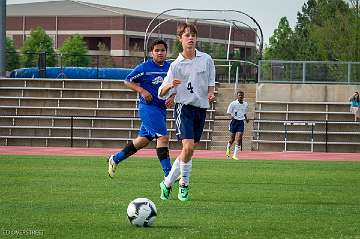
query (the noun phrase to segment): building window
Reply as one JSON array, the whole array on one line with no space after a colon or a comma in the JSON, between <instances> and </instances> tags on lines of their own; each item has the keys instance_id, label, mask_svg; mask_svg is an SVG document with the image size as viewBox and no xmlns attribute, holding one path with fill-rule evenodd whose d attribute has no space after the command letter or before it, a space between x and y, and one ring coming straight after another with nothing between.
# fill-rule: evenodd
<instances>
[{"instance_id":1,"label":"building window","mask_svg":"<svg viewBox=\"0 0 360 239\"><path fill-rule=\"evenodd\" d=\"M99 50L98 46L100 42L101 43L105 44L105 45L107 49L111 49L111 41L110 37L84 37L84 40L87 44L89 50Z\"/></svg>"},{"instance_id":2,"label":"building window","mask_svg":"<svg viewBox=\"0 0 360 239\"><path fill-rule=\"evenodd\" d=\"M144 39L142 38L130 38L129 41L129 51L131 51L138 52L143 51L144 41Z\"/></svg>"}]
</instances>

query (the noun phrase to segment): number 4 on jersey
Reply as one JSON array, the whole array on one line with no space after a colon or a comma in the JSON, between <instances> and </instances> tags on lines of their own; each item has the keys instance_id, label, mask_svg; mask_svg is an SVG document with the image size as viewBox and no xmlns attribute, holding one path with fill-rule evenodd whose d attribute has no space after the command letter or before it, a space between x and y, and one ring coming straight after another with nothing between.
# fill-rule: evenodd
<instances>
[{"instance_id":1,"label":"number 4 on jersey","mask_svg":"<svg viewBox=\"0 0 360 239\"><path fill-rule=\"evenodd\" d=\"M187 90L191 91L190 92L190 93L194 93L193 88L191 84L191 82L189 82L187 86Z\"/></svg>"}]
</instances>

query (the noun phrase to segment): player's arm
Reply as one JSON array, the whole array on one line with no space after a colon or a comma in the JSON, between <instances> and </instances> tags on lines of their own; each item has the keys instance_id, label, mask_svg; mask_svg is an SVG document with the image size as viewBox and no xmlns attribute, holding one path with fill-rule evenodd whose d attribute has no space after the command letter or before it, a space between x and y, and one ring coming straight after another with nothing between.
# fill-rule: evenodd
<instances>
[{"instance_id":1,"label":"player's arm","mask_svg":"<svg viewBox=\"0 0 360 239\"><path fill-rule=\"evenodd\" d=\"M247 124L248 122L249 124L249 119L247 118L247 114L244 114L244 116Z\"/></svg>"},{"instance_id":2,"label":"player's arm","mask_svg":"<svg viewBox=\"0 0 360 239\"><path fill-rule=\"evenodd\" d=\"M229 105L226 113L230 120L231 119L232 120L233 119L232 114L232 107L233 109L232 105L232 101Z\"/></svg>"},{"instance_id":3,"label":"player's arm","mask_svg":"<svg viewBox=\"0 0 360 239\"><path fill-rule=\"evenodd\" d=\"M181 81L177 79L174 78L173 69L173 65L172 63L168 71L167 75L158 90L158 97L161 99L166 99L170 97L175 91L173 88L181 84Z\"/></svg>"},{"instance_id":4,"label":"player's arm","mask_svg":"<svg viewBox=\"0 0 360 239\"><path fill-rule=\"evenodd\" d=\"M215 99L216 98L214 94L214 88L216 87L212 86L208 86L208 98L209 102L213 102Z\"/></svg>"},{"instance_id":5,"label":"player's arm","mask_svg":"<svg viewBox=\"0 0 360 239\"><path fill-rule=\"evenodd\" d=\"M215 97L216 98L214 93L215 87L215 68L214 61L210 58L208 62L209 81L208 82L208 98L209 102L211 102L215 101Z\"/></svg>"},{"instance_id":6,"label":"player's arm","mask_svg":"<svg viewBox=\"0 0 360 239\"><path fill-rule=\"evenodd\" d=\"M159 97L163 97L162 98L167 96L170 90L174 88L174 86L172 82L168 82L168 83L159 88Z\"/></svg>"},{"instance_id":7,"label":"player's arm","mask_svg":"<svg viewBox=\"0 0 360 239\"><path fill-rule=\"evenodd\" d=\"M248 104L246 104L246 108L244 116L247 123L249 123L249 119L247 118L247 114L246 113L248 110Z\"/></svg>"},{"instance_id":8,"label":"player's arm","mask_svg":"<svg viewBox=\"0 0 360 239\"><path fill-rule=\"evenodd\" d=\"M152 99L152 95L146 90L139 85L140 81L141 83L145 74L143 64L140 64L126 77L125 84L128 88L140 94L145 100L145 101L150 102Z\"/></svg>"},{"instance_id":9,"label":"player's arm","mask_svg":"<svg viewBox=\"0 0 360 239\"><path fill-rule=\"evenodd\" d=\"M128 81L125 81L125 85L130 89L134 91L139 93L147 102L150 102L152 99L152 95L146 90L140 86L136 83Z\"/></svg>"},{"instance_id":10,"label":"player's arm","mask_svg":"<svg viewBox=\"0 0 360 239\"><path fill-rule=\"evenodd\" d=\"M173 93L170 97L166 99L165 104L167 108L172 108L174 105L174 98L175 100L176 93Z\"/></svg>"}]
</instances>

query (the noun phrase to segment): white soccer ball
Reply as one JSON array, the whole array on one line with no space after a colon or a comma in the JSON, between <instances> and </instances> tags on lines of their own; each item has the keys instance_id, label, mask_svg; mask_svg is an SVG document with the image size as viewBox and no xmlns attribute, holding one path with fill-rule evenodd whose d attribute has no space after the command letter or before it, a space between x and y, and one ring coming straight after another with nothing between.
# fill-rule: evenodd
<instances>
[{"instance_id":1,"label":"white soccer ball","mask_svg":"<svg viewBox=\"0 0 360 239\"><path fill-rule=\"evenodd\" d=\"M137 198L129 203L127 210L127 212L128 218L131 224L141 227L146 227L151 226L154 222L157 215L157 212L155 204L150 200L146 198Z\"/></svg>"}]
</instances>

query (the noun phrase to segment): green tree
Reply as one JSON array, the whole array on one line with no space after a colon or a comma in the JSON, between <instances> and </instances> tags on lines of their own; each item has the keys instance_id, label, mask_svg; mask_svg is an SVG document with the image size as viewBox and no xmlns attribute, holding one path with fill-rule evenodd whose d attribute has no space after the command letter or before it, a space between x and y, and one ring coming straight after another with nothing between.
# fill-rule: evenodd
<instances>
[{"instance_id":1,"label":"green tree","mask_svg":"<svg viewBox=\"0 0 360 239\"><path fill-rule=\"evenodd\" d=\"M198 45L199 45L199 49L203 52L209 53L210 51L211 53L211 43L209 42L199 42Z\"/></svg>"},{"instance_id":2,"label":"green tree","mask_svg":"<svg viewBox=\"0 0 360 239\"><path fill-rule=\"evenodd\" d=\"M86 42L82 39L84 38L78 34L75 34L65 40L63 45L59 50L59 51L62 55L62 64L65 66L81 66L81 67L90 65L90 58L88 55L88 50Z\"/></svg>"},{"instance_id":3,"label":"green tree","mask_svg":"<svg viewBox=\"0 0 360 239\"><path fill-rule=\"evenodd\" d=\"M175 58L177 57L180 52L182 52L183 48L182 50L182 45L180 41L177 39L176 40L174 46L173 44L173 48L172 50L173 54L172 57Z\"/></svg>"},{"instance_id":4,"label":"green tree","mask_svg":"<svg viewBox=\"0 0 360 239\"><path fill-rule=\"evenodd\" d=\"M293 54L294 49L292 49L292 42L293 32L286 17L282 17L279 23L278 27L270 38L269 41L269 47L266 48L264 52L264 58L267 59L285 59L290 60L294 58L294 52Z\"/></svg>"},{"instance_id":5,"label":"green tree","mask_svg":"<svg viewBox=\"0 0 360 239\"><path fill-rule=\"evenodd\" d=\"M222 44L218 44L214 43L213 45L212 43L212 51L207 54L210 54L213 58L218 59L226 59L227 57L227 50L226 45Z\"/></svg>"},{"instance_id":6,"label":"green tree","mask_svg":"<svg viewBox=\"0 0 360 239\"><path fill-rule=\"evenodd\" d=\"M44 52L46 53L46 62L47 66L54 66L56 61L55 53L53 47L53 40L48 36L43 28L37 27L36 29L32 30L29 37L27 37L21 50L22 56L22 63L24 67L33 67L38 65L38 61L39 53Z\"/></svg>"},{"instance_id":7,"label":"green tree","mask_svg":"<svg viewBox=\"0 0 360 239\"><path fill-rule=\"evenodd\" d=\"M10 71L16 69L20 67L20 59L13 42L10 38L6 37L6 58L7 62L6 67L6 71Z\"/></svg>"},{"instance_id":8,"label":"green tree","mask_svg":"<svg viewBox=\"0 0 360 239\"><path fill-rule=\"evenodd\" d=\"M308 0L303 6L297 17L297 23L293 32L286 21L282 18L279 24L279 28L275 30L269 41L269 46L264 50L264 59L307 60L320 60L324 61L331 60L354 61L359 61L360 53L360 43L359 6L359 0L351 0L351 6L343 0Z\"/></svg>"}]
</instances>

